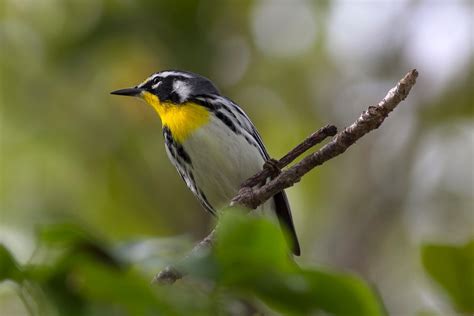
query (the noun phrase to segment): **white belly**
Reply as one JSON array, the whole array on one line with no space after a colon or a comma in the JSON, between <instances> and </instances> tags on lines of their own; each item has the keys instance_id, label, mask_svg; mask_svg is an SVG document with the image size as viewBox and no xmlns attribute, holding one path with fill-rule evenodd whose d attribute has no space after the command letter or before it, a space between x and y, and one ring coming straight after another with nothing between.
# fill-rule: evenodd
<instances>
[{"instance_id":1,"label":"white belly","mask_svg":"<svg viewBox=\"0 0 474 316\"><path fill-rule=\"evenodd\" d=\"M258 149L254 146L248 143L244 136L235 134L224 124L219 120L214 119L205 126L200 128L191 135L183 144L184 149L188 153L192 160L192 169L197 186L201 189L214 209L219 210L228 206L231 200L237 192L242 182L262 169L264 163L264 159Z\"/></svg>"}]
</instances>

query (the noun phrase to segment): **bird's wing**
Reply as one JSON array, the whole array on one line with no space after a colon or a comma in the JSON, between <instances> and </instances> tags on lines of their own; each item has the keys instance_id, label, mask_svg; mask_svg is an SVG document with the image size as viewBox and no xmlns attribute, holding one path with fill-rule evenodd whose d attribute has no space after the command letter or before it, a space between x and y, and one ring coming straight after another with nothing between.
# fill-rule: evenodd
<instances>
[{"instance_id":1,"label":"bird's wing","mask_svg":"<svg viewBox=\"0 0 474 316\"><path fill-rule=\"evenodd\" d=\"M234 124L241 126L254 141L264 159L269 161L270 157L263 143L262 139L254 125L242 109L234 102L227 98L217 95L198 96L196 99L200 104L207 107L212 111L226 111L233 123ZM289 234L292 250L295 255L300 255L300 248L292 217L291 211L285 191L282 191L274 195L275 212L278 218L280 225L285 232Z\"/></svg>"},{"instance_id":2,"label":"bird's wing","mask_svg":"<svg viewBox=\"0 0 474 316\"><path fill-rule=\"evenodd\" d=\"M301 252L299 243L292 217L291 211L287 197L285 191L281 191L274 195L275 211L279 221L280 225L287 234L289 234L290 240L289 240L292 250L295 255L299 256ZM258 132L255 127L251 122L247 115L241 110L242 114L243 114L250 124L252 129L252 134L262 150L266 159L266 160L271 159Z\"/></svg>"}]
</instances>

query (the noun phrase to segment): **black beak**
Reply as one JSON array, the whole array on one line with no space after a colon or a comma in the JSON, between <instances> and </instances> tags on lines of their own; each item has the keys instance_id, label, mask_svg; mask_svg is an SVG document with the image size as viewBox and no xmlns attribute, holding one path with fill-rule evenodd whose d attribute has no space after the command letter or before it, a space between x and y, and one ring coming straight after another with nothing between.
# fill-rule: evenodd
<instances>
[{"instance_id":1,"label":"black beak","mask_svg":"<svg viewBox=\"0 0 474 316\"><path fill-rule=\"evenodd\" d=\"M142 90L138 88L125 88L127 89L122 89L111 92L111 94L117 95L130 96L136 96L140 94Z\"/></svg>"}]
</instances>

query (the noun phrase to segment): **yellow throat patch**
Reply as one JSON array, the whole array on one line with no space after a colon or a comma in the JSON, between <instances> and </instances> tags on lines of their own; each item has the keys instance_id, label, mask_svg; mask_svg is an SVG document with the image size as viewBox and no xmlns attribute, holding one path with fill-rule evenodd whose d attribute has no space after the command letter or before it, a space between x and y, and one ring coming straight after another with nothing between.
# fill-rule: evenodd
<instances>
[{"instance_id":1,"label":"yellow throat patch","mask_svg":"<svg viewBox=\"0 0 474 316\"><path fill-rule=\"evenodd\" d=\"M175 140L179 143L183 143L192 132L198 128L206 124L209 120L210 113L206 108L191 102L189 102L178 105L168 102L161 102L154 94L147 92L142 92L141 97L156 110L162 122L162 125L169 128Z\"/></svg>"}]
</instances>

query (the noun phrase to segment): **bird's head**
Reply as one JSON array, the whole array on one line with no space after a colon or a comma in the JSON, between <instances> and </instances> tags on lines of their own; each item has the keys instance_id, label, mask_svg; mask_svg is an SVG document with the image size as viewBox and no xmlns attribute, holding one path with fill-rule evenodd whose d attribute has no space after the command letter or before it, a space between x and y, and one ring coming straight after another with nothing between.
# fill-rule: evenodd
<instances>
[{"instance_id":1,"label":"bird's head","mask_svg":"<svg viewBox=\"0 0 474 316\"><path fill-rule=\"evenodd\" d=\"M154 108L160 117L163 126L168 128L172 133L176 141L180 143L184 142L193 131L207 123L210 117L210 112L195 99L199 96L218 95L219 91L209 79L193 73L181 71L168 70L159 72L153 74L144 81L136 86L111 92L112 94L139 97L145 101Z\"/></svg>"},{"instance_id":2,"label":"bird's head","mask_svg":"<svg viewBox=\"0 0 474 316\"><path fill-rule=\"evenodd\" d=\"M186 103L196 96L202 95L219 94L218 90L210 80L202 76L189 72L172 70L168 70L154 73L141 83L134 87L119 90L111 92L111 94L119 95L132 96L142 98L152 106L156 106L157 102L162 105L178 105Z\"/></svg>"}]
</instances>

